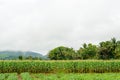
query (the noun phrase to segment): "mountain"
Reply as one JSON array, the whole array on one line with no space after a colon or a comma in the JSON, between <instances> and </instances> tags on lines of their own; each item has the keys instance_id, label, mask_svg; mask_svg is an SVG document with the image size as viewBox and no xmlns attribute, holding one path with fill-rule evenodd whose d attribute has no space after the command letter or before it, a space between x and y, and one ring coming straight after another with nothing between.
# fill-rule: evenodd
<instances>
[{"instance_id":1,"label":"mountain","mask_svg":"<svg viewBox=\"0 0 120 80\"><path fill-rule=\"evenodd\" d=\"M13 59L18 59L19 56L29 57L30 56L34 57L38 57L42 59L46 59L46 56L43 56L43 55L36 52L28 51L0 51L0 59L8 60Z\"/></svg>"}]
</instances>

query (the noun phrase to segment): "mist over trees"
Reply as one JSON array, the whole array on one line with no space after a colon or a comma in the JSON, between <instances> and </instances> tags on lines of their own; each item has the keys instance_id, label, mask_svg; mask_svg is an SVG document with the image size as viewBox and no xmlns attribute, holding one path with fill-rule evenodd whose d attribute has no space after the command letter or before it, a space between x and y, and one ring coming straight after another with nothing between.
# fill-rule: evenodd
<instances>
[{"instance_id":1,"label":"mist over trees","mask_svg":"<svg viewBox=\"0 0 120 80\"><path fill-rule=\"evenodd\" d=\"M90 43L88 44L85 43L82 45L83 46L78 49L80 50L75 50L72 48L70 48L62 46L55 48L50 51L49 50L48 57L52 60L77 60L92 59L108 59L106 60L113 59L120 59L120 43L119 39L117 42L116 38L112 38L111 40L105 41L100 42L99 45L95 45Z\"/></svg>"}]
</instances>

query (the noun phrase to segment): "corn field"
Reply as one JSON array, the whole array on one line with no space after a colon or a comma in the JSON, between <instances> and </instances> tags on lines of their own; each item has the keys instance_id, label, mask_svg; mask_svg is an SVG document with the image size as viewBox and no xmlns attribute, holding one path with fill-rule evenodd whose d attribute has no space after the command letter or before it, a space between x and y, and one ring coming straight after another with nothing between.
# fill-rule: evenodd
<instances>
[{"instance_id":1,"label":"corn field","mask_svg":"<svg viewBox=\"0 0 120 80\"><path fill-rule=\"evenodd\" d=\"M81 60L71 61L73 60L69 61L26 61L22 60L24 61L0 61L0 73L15 73L13 72L18 73L26 72L35 73L58 73L62 72L67 73L104 73L108 72L106 73L111 72L120 72L120 60L111 60L107 61L101 60Z\"/></svg>"}]
</instances>

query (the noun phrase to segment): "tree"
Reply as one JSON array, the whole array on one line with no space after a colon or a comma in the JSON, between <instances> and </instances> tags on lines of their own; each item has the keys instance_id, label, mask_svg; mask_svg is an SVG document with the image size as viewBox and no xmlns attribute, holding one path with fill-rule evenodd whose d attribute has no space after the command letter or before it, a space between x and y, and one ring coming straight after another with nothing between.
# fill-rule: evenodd
<instances>
[{"instance_id":1,"label":"tree","mask_svg":"<svg viewBox=\"0 0 120 80\"><path fill-rule=\"evenodd\" d=\"M65 46L62 46L55 48L48 53L48 57L52 60L64 60L75 59L75 54L76 54L74 50L72 49L74 48L63 47Z\"/></svg>"},{"instance_id":2,"label":"tree","mask_svg":"<svg viewBox=\"0 0 120 80\"><path fill-rule=\"evenodd\" d=\"M23 56L21 55L17 58L19 58L19 60L23 60Z\"/></svg>"},{"instance_id":3,"label":"tree","mask_svg":"<svg viewBox=\"0 0 120 80\"><path fill-rule=\"evenodd\" d=\"M88 46L85 42L83 45L84 46L80 48L77 52L79 54L79 58L82 59L93 59L97 58L96 55L97 55L97 51L98 49L96 45L88 44Z\"/></svg>"},{"instance_id":4,"label":"tree","mask_svg":"<svg viewBox=\"0 0 120 80\"><path fill-rule=\"evenodd\" d=\"M26 56L26 59L31 60L34 58L32 56L28 56L27 58Z\"/></svg>"},{"instance_id":5,"label":"tree","mask_svg":"<svg viewBox=\"0 0 120 80\"><path fill-rule=\"evenodd\" d=\"M99 51L99 58L102 59L114 59L116 54L117 42L115 38L112 38L110 41L100 42Z\"/></svg>"},{"instance_id":6,"label":"tree","mask_svg":"<svg viewBox=\"0 0 120 80\"><path fill-rule=\"evenodd\" d=\"M98 46L97 45L89 44L84 43L82 47L80 47L80 49L75 52L76 51L72 48L65 47L61 46L54 49L50 51L48 55L50 59L55 60L65 60L69 59L67 60L71 59L69 60L76 59L120 59L120 41L117 41L116 38L111 38L111 40L105 41L100 42Z\"/></svg>"},{"instance_id":7,"label":"tree","mask_svg":"<svg viewBox=\"0 0 120 80\"><path fill-rule=\"evenodd\" d=\"M120 41L117 41L116 44L115 53L114 57L115 55L115 59L120 59Z\"/></svg>"}]
</instances>

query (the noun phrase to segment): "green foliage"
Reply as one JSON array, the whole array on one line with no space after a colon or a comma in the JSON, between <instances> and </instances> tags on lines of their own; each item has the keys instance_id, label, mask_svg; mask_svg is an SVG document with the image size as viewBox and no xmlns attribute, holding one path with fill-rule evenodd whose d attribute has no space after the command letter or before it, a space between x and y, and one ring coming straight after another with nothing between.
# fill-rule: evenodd
<instances>
[{"instance_id":1,"label":"green foliage","mask_svg":"<svg viewBox=\"0 0 120 80\"><path fill-rule=\"evenodd\" d=\"M34 80L119 80L120 79L120 75L119 77L120 73L105 73L101 74L95 73L96 74L92 73L79 74L75 73L69 73L67 74L62 73L58 74L47 74L49 75L43 74L32 74L36 79Z\"/></svg>"},{"instance_id":2,"label":"green foliage","mask_svg":"<svg viewBox=\"0 0 120 80\"><path fill-rule=\"evenodd\" d=\"M51 73L46 73L48 74L44 73L30 74L27 72L25 73L21 73L20 75L16 73L10 73L0 74L0 80L119 80L120 78L120 73L101 73L103 74L99 73L81 73L83 74L75 73L55 73L57 74Z\"/></svg>"},{"instance_id":3,"label":"green foliage","mask_svg":"<svg viewBox=\"0 0 120 80\"><path fill-rule=\"evenodd\" d=\"M61 46L54 49L49 52L48 57L52 60L74 60L83 59L81 60L86 59L107 59L105 60L114 59L120 59L120 41L117 41L116 38L112 38L111 40L107 41L100 42L99 45L94 45L90 43L88 44L84 43L82 47L80 47L80 49L76 51L71 48Z\"/></svg>"},{"instance_id":4,"label":"green foliage","mask_svg":"<svg viewBox=\"0 0 120 80\"><path fill-rule=\"evenodd\" d=\"M17 73L4 73L6 74L1 73L0 76L0 80L18 80L17 77Z\"/></svg>"},{"instance_id":5,"label":"green foliage","mask_svg":"<svg viewBox=\"0 0 120 80\"><path fill-rule=\"evenodd\" d=\"M28 56L27 58L26 56L26 59L31 60L34 58L32 56Z\"/></svg>"},{"instance_id":6,"label":"green foliage","mask_svg":"<svg viewBox=\"0 0 120 80\"><path fill-rule=\"evenodd\" d=\"M9 74L8 78L6 79L9 80L18 80L17 75L16 73L12 74Z\"/></svg>"},{"instance_id":7,"label":"green foliage","mask_svg":"<svg viewBox=\"0 0 120 80\"><path fill-rule=\"evenodd\" d=\"M80 60L82 61L78 60L67 60L63 61L65 60L61 61L27 61L21 60L23 61L0 61L0 73L10 73L15 72L20 73L24 72L39 73L58 73L56 72L60 73L63 72L68 73L72 73L70 72L75 73L97 73L112 72L120 72L120 60L116 61L118 60L108 60L110 61L103 60L105 61L101 60L82 60L84 61Z\"/></svg>"},{"instance_id":8,"label":"green foliage","mask_svg":"<svg viewBox=\"0 0 120 80\"><path fill-rule=\"evenodd\" d=\"M74 50L72 49L74 48L70 48L61 46L59 47L58 47L54 49L49 52L48 57L52 60L70 60L75 59L75 55L76 55Z\"/></svg>"},{"instance_id":9,"label":"green foliage","mask_svg":"<svg viewBox=\"0 0 120 80\"><path fill-rule=\"evenodd\" d=\"M33 80L29 73L25 72L27 73L21 73L22 80Z\"/></svg>"},{"instance_id":10,"label":"green foliage","mask_svg":"<svg viewBox=\"0 0 120 80\"><path fill-rule=\"evenodd\" d=\"M5 80L5 74L0 74L0 80Z\"/></svg>"},{"instance_id":11,"label":"green foliage","mask_svg":"<svg viewBox=\"0 0 120 80\"><path fill-rule=\"evenodd\" d=\"M114 59L118 57L119 56L117 56L119 52L118 48L118 44L115 38L113 38L109 41L101 42L100 45L98 55L99 53L99 58L102 59Z\"/></svg>"},{"instance_id":12,"label":"green foliage","mask_svg":"<svg viewBox=\"0 0 120 80\"><path fill-rule=\"evenodd\" d=\"M23 60L23 56L19 56L19 60Z\"/></svg>"},{"instance_id":13,"label":"green foliage","mask_svg":"<svg viewBox=\"0 0 120 80\"><path fill-rule=\"evenodd\" d=\"M79 55L80 59L94 59L98 57L96 57L97 55L97 51L98 49L96 45L88 44L88 45L84 43L83 45L84 46L80 48L77 52Z\"/></svg>"}]
</instances>

